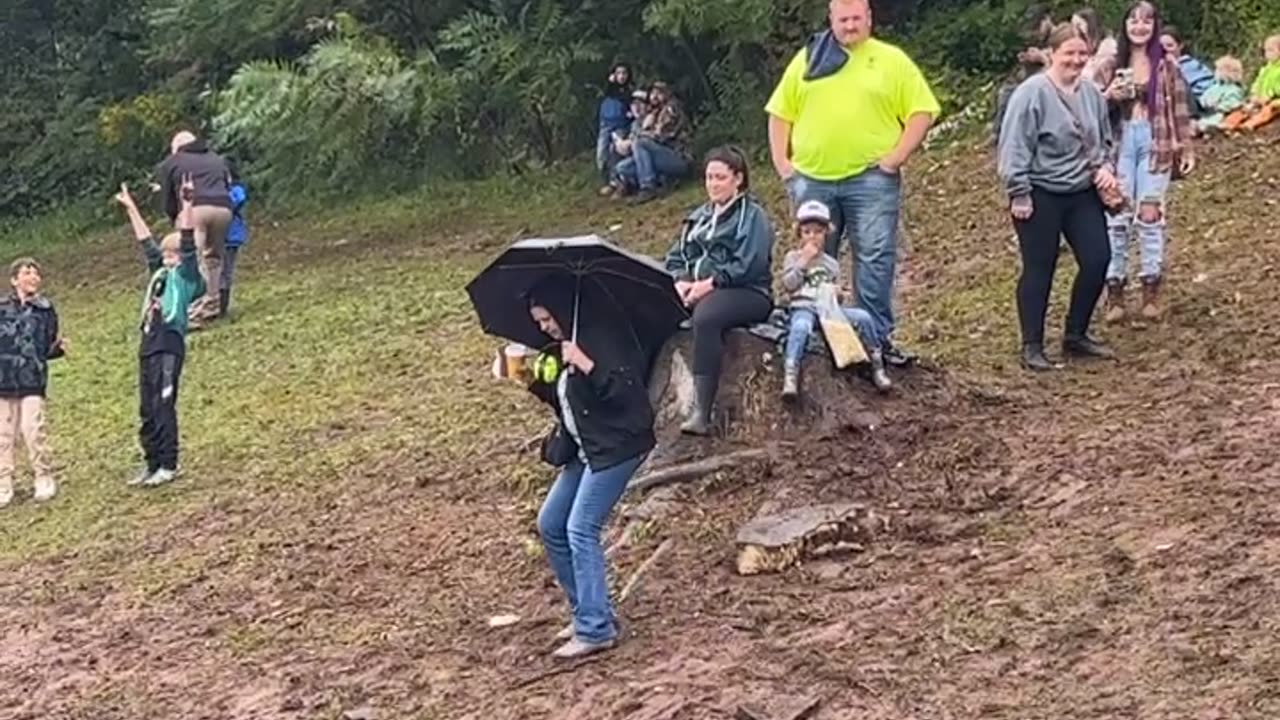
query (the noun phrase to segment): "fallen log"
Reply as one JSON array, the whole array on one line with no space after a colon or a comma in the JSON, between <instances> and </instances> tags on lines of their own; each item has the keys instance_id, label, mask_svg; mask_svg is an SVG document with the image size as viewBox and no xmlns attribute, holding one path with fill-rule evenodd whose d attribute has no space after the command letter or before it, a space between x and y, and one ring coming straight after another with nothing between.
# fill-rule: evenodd
<instances>
[{"instance_id":1,"label":"fallen log","mask_svg":"<svg viewBox=\"0 0 1280 720\"><path fill-rule=\"evenodd\" d=\"M639 493L664 485L698 479L715 472L740 466L750 462L769 459L772 455L771 449L748 449L714 456L697 461L673 465L653 471L632 480L628 486L628 491Z\"/></svg>"}]
</instances>

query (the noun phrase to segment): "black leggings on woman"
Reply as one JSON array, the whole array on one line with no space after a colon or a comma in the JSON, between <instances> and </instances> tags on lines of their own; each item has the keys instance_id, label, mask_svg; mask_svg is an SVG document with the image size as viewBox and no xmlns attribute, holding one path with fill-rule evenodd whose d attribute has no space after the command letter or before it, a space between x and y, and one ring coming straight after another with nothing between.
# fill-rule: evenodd
<instances>
[{"instance_id":1,"label":"black leggings on woman","mask_svg":"<svg viewBox=\"0 0 1280 720\"><path fill-rule=\"evenodd\" d=\"M1022 272L1017 285L1017 301L1023 344L1043 345L1045 319L1058 257L1060 236L1064 236L1076 259L1078 272L1073 284L1065 331L1066 338L1080 338L1087 332L1092 314L1103 290L1110 252L1104 208L1096 190L1092 187L1079 192L1062 194L1036 189L1032 191L1033 215L1025 221L1013 220L1021 251Z\"/></svg>"},{"instance_id":2,"label":"black leggings on woman","mask_svg":"<svg viewBox=\"0 0 1280 720\"><path fill-rule=\"evenodd\" d=\"M732 328L765 321L772 310L772 302L770 298L758 290L738 287L716 289L697 303L692 314L692 323L694 335L693 375L711 377L718 383L722 358L725 332Z\"/></svg>"}]
</instances>

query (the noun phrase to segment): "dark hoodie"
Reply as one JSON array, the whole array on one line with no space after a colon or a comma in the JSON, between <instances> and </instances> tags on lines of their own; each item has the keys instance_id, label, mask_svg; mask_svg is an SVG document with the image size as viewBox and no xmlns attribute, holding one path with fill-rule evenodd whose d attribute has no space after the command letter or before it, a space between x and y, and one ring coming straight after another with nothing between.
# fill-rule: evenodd
<instances>
[{"instance_id":1,"label":"dark hoodie","mask_svg":"<svg viewBox=\"0 0 1280 720\"><path fill-rule=\"evenodd\" d=\"M0 397L15 398L37 395L45 396L48 378L48 361L63 356L63 350L58 342L59 332L58 317L52 303L43 296L36 296L23 303L12 293L0 300Z\"/></svg>"},{"instance_id":2,"label":"dark hoodie","mask_svg":"<svg viewBox=\"0 0 1280 720\"><path fill-rule=\"evenodd\" d=\"M556 385L536 382L529 388L532 393L554 408L560 421L558 432L561 442L572 442L564 423L564 412L572 411L589 468L600 471L647 452L656 444L653 428L654 417L647 390L647 359L628 323L607 298L593 296L587 286L578 304L577 344L595 363L589 375L575 369L567 376L568 409L560 406ZM530 293L529 304L545 307L569 338L573 336L575 279L565 276L541 284ZM559 344L548 338L548 345Z\"/></svg>"},{"instance_id":3,"label":"dark hoodie","mask_svg":"<svg viewBox=\"0 0 1280 720\"><path fill-rule=\"evenodd\" d=\"M181 147L157 166L156 174L161 186L161 196L165 205L164 209L171 222L175 222L181 206L179 195L183 175L191 175L194 183L194 205L224 207L230 210L232 205L229 195L229 169L225 160L219 155L209 150L204 140L199 139Z\"/></svg>"},{"instance_id":4,"label":"dark hoodie","mask_svg":"<svg viewBox=\"0 0 1280 720\"><path fill-rule=\"evenodd\" d=\"M771 298L771 254L775 238L771 224L764 209L748 195L742 195L718 216L714 216L714 205L709 202L696 209L686 218L680 238L667 254L665 267L677 280L696 281L712 277L716 288L747 287L758 291Z\"/></svg>"}]
</instances>

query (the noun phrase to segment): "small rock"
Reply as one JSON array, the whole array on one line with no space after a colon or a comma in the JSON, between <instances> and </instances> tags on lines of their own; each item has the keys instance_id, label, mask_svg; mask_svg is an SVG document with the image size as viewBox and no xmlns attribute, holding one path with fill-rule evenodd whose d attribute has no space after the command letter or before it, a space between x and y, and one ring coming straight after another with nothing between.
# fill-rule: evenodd
<instances>
[{"instance_id":1,"label":"small rock","mask_svg":"<svg viewBox=\"0 0 1280 720\"><path fill-rule=\"evenodd\" d=\"M1203 272L1197 274L1193 277L1192 282L1197 284L1202 283L1208 280L1208 274Z\"/></svg>"},{"instance_id":2,"label":"small rock","mask_svg":"<svg viewBox=\"0 0 1280 720\"><path fill-rule=\"evenodd\" d=\"M343 720L378 720L378 714L376 710L370 706L365 706L343 712L342 716Z\"/></svg>"},{"instance_id":3,"label":"small rock","mask_svg":"<svg viewBox=\"0 0 1280 720\"><path fill-rule=\"evenodd\" d=\"M520 616L512 614L504 614L490 617L487 624L491 628L499 628L508 627L516 624L522 620Z\"/></svg>"}]
</instances>

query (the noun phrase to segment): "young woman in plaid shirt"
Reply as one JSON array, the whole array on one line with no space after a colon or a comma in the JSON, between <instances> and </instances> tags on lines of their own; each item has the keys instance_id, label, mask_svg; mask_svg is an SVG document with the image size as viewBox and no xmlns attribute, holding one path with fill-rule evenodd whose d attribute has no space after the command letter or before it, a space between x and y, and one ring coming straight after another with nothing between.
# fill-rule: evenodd
<instances>
[{"instance_id":1,"label":"young woman in plaid shirt","mask_svg":"<svg viewBox=\"0 0 1280 720\"><path fill-rule=\"evenodd\" d=\"M1143 287L1143 316L1153 320L1161 317L1160 296L1166 238L1166 193L1173 174L1188 174L1195 166L1189 93L1175 58L1168 57L1160 44L1161 24L1159 12L1151 2L1141 1L1129 7L1119 37L1115 65L1104 69L1107 99L1112 112L1113 136L1118 139L1114 153L1120 186L1131 203L1126 211L1112 215L1108 221L1112 259L1107 273L1108 293L1106 319L1116 323L1125 317L1124 291L1127 275L1127 260L1130 234L1136 231L1140 247L1140 277Z\"/></svg>"}]
</instances>

